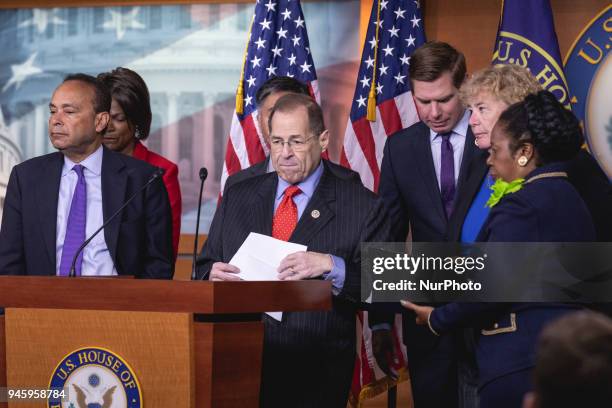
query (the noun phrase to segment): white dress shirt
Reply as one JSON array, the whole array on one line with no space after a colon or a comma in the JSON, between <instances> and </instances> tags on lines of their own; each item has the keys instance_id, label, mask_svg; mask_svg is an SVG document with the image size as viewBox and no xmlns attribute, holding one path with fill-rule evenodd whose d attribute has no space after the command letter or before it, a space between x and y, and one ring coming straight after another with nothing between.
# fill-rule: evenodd
<instances>
[{"instance_id":1,"label":"white dress shirt","mask_svg":"<svg viewBox=\"0 0 612 408\"><path fill-rule=\"evenodd\" d=\"M96 151L80 163L84 168L84 174L86 185L87 205L86 218L86 238L90 237L103 223L103 213L101 179L103 149L101 145ZM59 275L59 271L70 208L78 177L72 169L76 164L64 155L64 164L62 170L60 182L57 213L56 244L56 275ZM83 249L83 258L81 276L105 276L118 275L104 237L104 229Z\"/></svg>"}]
</instances>

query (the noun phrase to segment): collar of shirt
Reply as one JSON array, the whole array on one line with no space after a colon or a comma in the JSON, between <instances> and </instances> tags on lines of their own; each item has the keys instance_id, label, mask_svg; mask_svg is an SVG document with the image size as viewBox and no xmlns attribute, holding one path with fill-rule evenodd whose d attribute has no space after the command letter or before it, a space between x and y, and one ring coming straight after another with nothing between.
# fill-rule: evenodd
<instances>
[{"instance_id":1,"label":"collar of shirt","mask_svg":"<svg viewBox=\"0 0 612 408\"><path fill-rule=\"evenodd\" d=\"M64 163L62 171L62 177L68 174L72 169L75 165L80 164L86 169L92 173L96 176L101 176L101 170L102 164L103 148L101 144L98 149L81 162L77 164L64 155Z\"/></svg>"},{"instance_id":2,"label":"collar of shirt","mask_svg":"<svg viewBox=\"0 0 612 408\"><path fill-rule=\"evenodd\" d=\"M320 180L323 173L323 164L322 159L315 171L309 175L306 179L299 183L297 185L305 196L310 200ZM279 180L276 193L276 200L279 201L284 193L287 187L289 187L291 184L284 180L279 176L278 178Z\"/></svg>"},{"instance_id":3,"label":"collar of shirt","mask_svg":"<svg viewBox=\"0 0 612 408\"><path fill-rule=\"evenodd\" d=\"M459 120L451 131L452 135L459 135L465 138L466 137L469 125L469 120L471 113L469 110L465 110L460 120ZM441 135L437 133L430 129L430 142L433 143L436 139L440 140L439 136Z\"/></svg>"}]
</instances>

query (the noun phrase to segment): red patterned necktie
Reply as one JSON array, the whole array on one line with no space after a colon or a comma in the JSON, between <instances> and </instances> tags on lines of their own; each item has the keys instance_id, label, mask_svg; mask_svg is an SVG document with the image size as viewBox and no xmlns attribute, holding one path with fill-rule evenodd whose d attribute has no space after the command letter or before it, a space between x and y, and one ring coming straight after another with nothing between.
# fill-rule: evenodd
<instances>
[{"instance_id":1,"label":"red patterned necktie","mask_svg":"<svg viewBox=\"0 0 612 408\"><path fill-rule=\"evenodd\" d=\"M297 186L291 185L285 189L283 198L277 209L273 219L272 235L273 237L284 241L288 241L297 224L298 218L298 214L297 207L293 199L294 196L301 193L301 191Z\"/></svg>"}]
</instances>

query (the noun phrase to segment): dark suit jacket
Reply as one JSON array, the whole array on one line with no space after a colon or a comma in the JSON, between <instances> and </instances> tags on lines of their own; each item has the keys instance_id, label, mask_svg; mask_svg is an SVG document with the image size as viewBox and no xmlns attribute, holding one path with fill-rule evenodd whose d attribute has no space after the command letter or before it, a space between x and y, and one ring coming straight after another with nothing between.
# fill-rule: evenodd
<instances>
[{"instance_id":1,"label":"dark suit jacket","mask_svg":"<svg viewBox=\"0 0 612 408\"><path fill-rule=\"evenodd\" d=\"M593 220L597 235L597 241L606 242L612 242L612 185L606 175L592 156L585 150L581 149L576 157L565 165L569 180L578 192L588 208Z\"/></svg>"},{"instance_id":2,"label":"dark suit jacket","mask_svg":"<svg viewBox=\"0 0 612 408\"><path fill-rule=\"evenodd\" d=\"M0 235L0 273L12 275L56 275L56 227L59 186L64 157L61 153L57 152L28 160L14 167L8 184ZM134 275L141 278L172 278L173 270L171 239L172 234L170 209L166 190L160 179L151 185L128 205L119 216L104 229L104 238L119 275ZM144 185L156 169L147 163L109 150L104 147L101 178L103 215L106 220L133 194Z\"/></svg>"},{"instance_id":3,"label":"dark suit jacket","mask_svg":"<svg viewBox=\"0 0 612 408\"><path fill-rule=\"evenodd\" d=\"M264 366L262 384L263 406L277 406L277 402L270 402L267 387L273 387L277 399L284 395L296 404L285 401L284 406L300 406L297 401L308 406L345 406L352 375L355 351L355 312L360 298L361 268L360 242L390 240L390 226L381 200L364 187L353 180L337 177L332 169L340 167L324 160L324 172L316 189L290 239L291 242L307 245L309 251L332 254L345 260L346 276L342 291L333 298L333 310L325 312L285 312L281 323L265 318ZM208 239L197 262L199 279L208 274L214 262L220 261L228 263L251 231L271 236L275 196L278 180L277 173L267 173L233 185L227 191L214 217ZM309 215L317 208L321 216L315 219Z\"/></svg>"},{"instance_id":4,"label":"dark suit jacket","mask_svg":"<svg viewBox=\"0 0 612 408\"><path fill-rule=\"evenodd\" d=\"M260 175L266 174L270 159L268 156L266 159L249 167L231 175L227 179L224 187L223 196L224 196L229 188L238 183L247 179Z\"/></svg>"},{"instance_id":5,"label":"dark suit jacket","mask_svg":"<svg viewBox=\"0 0 612 408\"><path fill-rule=\"evenodd\" d=\"M430 318L432 328L441 334L465 325L484 330L477 341L476 353L481 387L495 379L516 371L531 368L535 363L535 348L537 337L546 323L578 307L573 305L538 303L518 303L510 304L488 303L450 303L435 309ZM493 208L478 237L478 241L495 242L587 242L595 240L595 230L589 213L583 201L567 179L556 177L539 179L527 184L517 192L506 196ZM562 165L554 164L537 168L527 179L542 173L564 170ZM490 282L502 282L504 277L491 276ZM556 265L551 258L550 265Z\"/></svg>"},{"instance_id":6,"label":"dark suit jacket","mask_svg":"<svg viewBox=\"0 0 612 408\"><path fill-rule=\"evenodd\" d=\"M430 138L430 130L423 122L419 122L391 136L386 141L381 169L379 192L392 220L394 241L405 242L410 228L413 242L438 242L449 241L449 223L461 225L469 207L463 204L478 191L483 172L486 173L482 152L475 146L473 132L468 128L456 191L454 207L450 220L446 218L433 162ZM448 407L456 406L456 353L453 339L449 336L437 338L426 328L416 325L414 313L406 311L394 305L379 305L374 306L370 314L369 323L371 327L381 323L392 324L393 315L390 310L403 311L403 339L406 345L412 381L415 406Z\"/></svg>"},{"instance_id":7,"label":"dark suit jacket","mask_svg":"<svg viewBox=\"0 0 612 408\"><path fill-rule=\"evenodd\" d=\"M433 242L448 241L448 223L443 206L432 157L430 138L430 129L421 121L410 127L390 136L386 142L381 170L379 192L388 210L394 225L394 237L397 242L405 241L409 228L412 232L412 240L416 242ZM465 198L467 184L473 189L471 178L479 178L482 171L482 161L471 162L474 157L482 153L474 144L474 137L469 127L457 184L454 209L460 208ZM466 210L452 211L451 220L465 216Z\"/></svg>"},{"instance_id":8,"label":"dark suit jacket","mask_svg":"<svg viewBox=\"0 0 612 408\"><path fill-rule=\"evenodd\" d=\"M233 185L250 178L267 173L268 166L270 159L269 155L266 159L234 174L228 177L225 184L223 195ZM355 181L361 183L360 174L347 168L335 164L327 160L323 159L325 163L329 164L328 168L337 176L344 179L350 179Z\"/></svg>"}]
</instances>

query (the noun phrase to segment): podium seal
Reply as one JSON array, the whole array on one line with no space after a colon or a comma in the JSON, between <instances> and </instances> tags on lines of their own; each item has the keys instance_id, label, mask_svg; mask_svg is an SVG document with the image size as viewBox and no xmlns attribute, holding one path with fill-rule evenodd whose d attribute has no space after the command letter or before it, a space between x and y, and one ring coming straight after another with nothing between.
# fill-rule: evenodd
<instances>
[{"instance_id":1,"label":"podium seal","mask_svg":"<svg viewBox=\"0 0 612 408\"><path fill-rule=\"evenodd\" d=\"M67 390L65 398L48 398L48 408L140 408L142 404L142 396L140 386L134 372L124 359L107 349L96 347L88 347L73 351L62 359L55 369L50 381L50 388Z\"/></svg>"}]
</instances>

